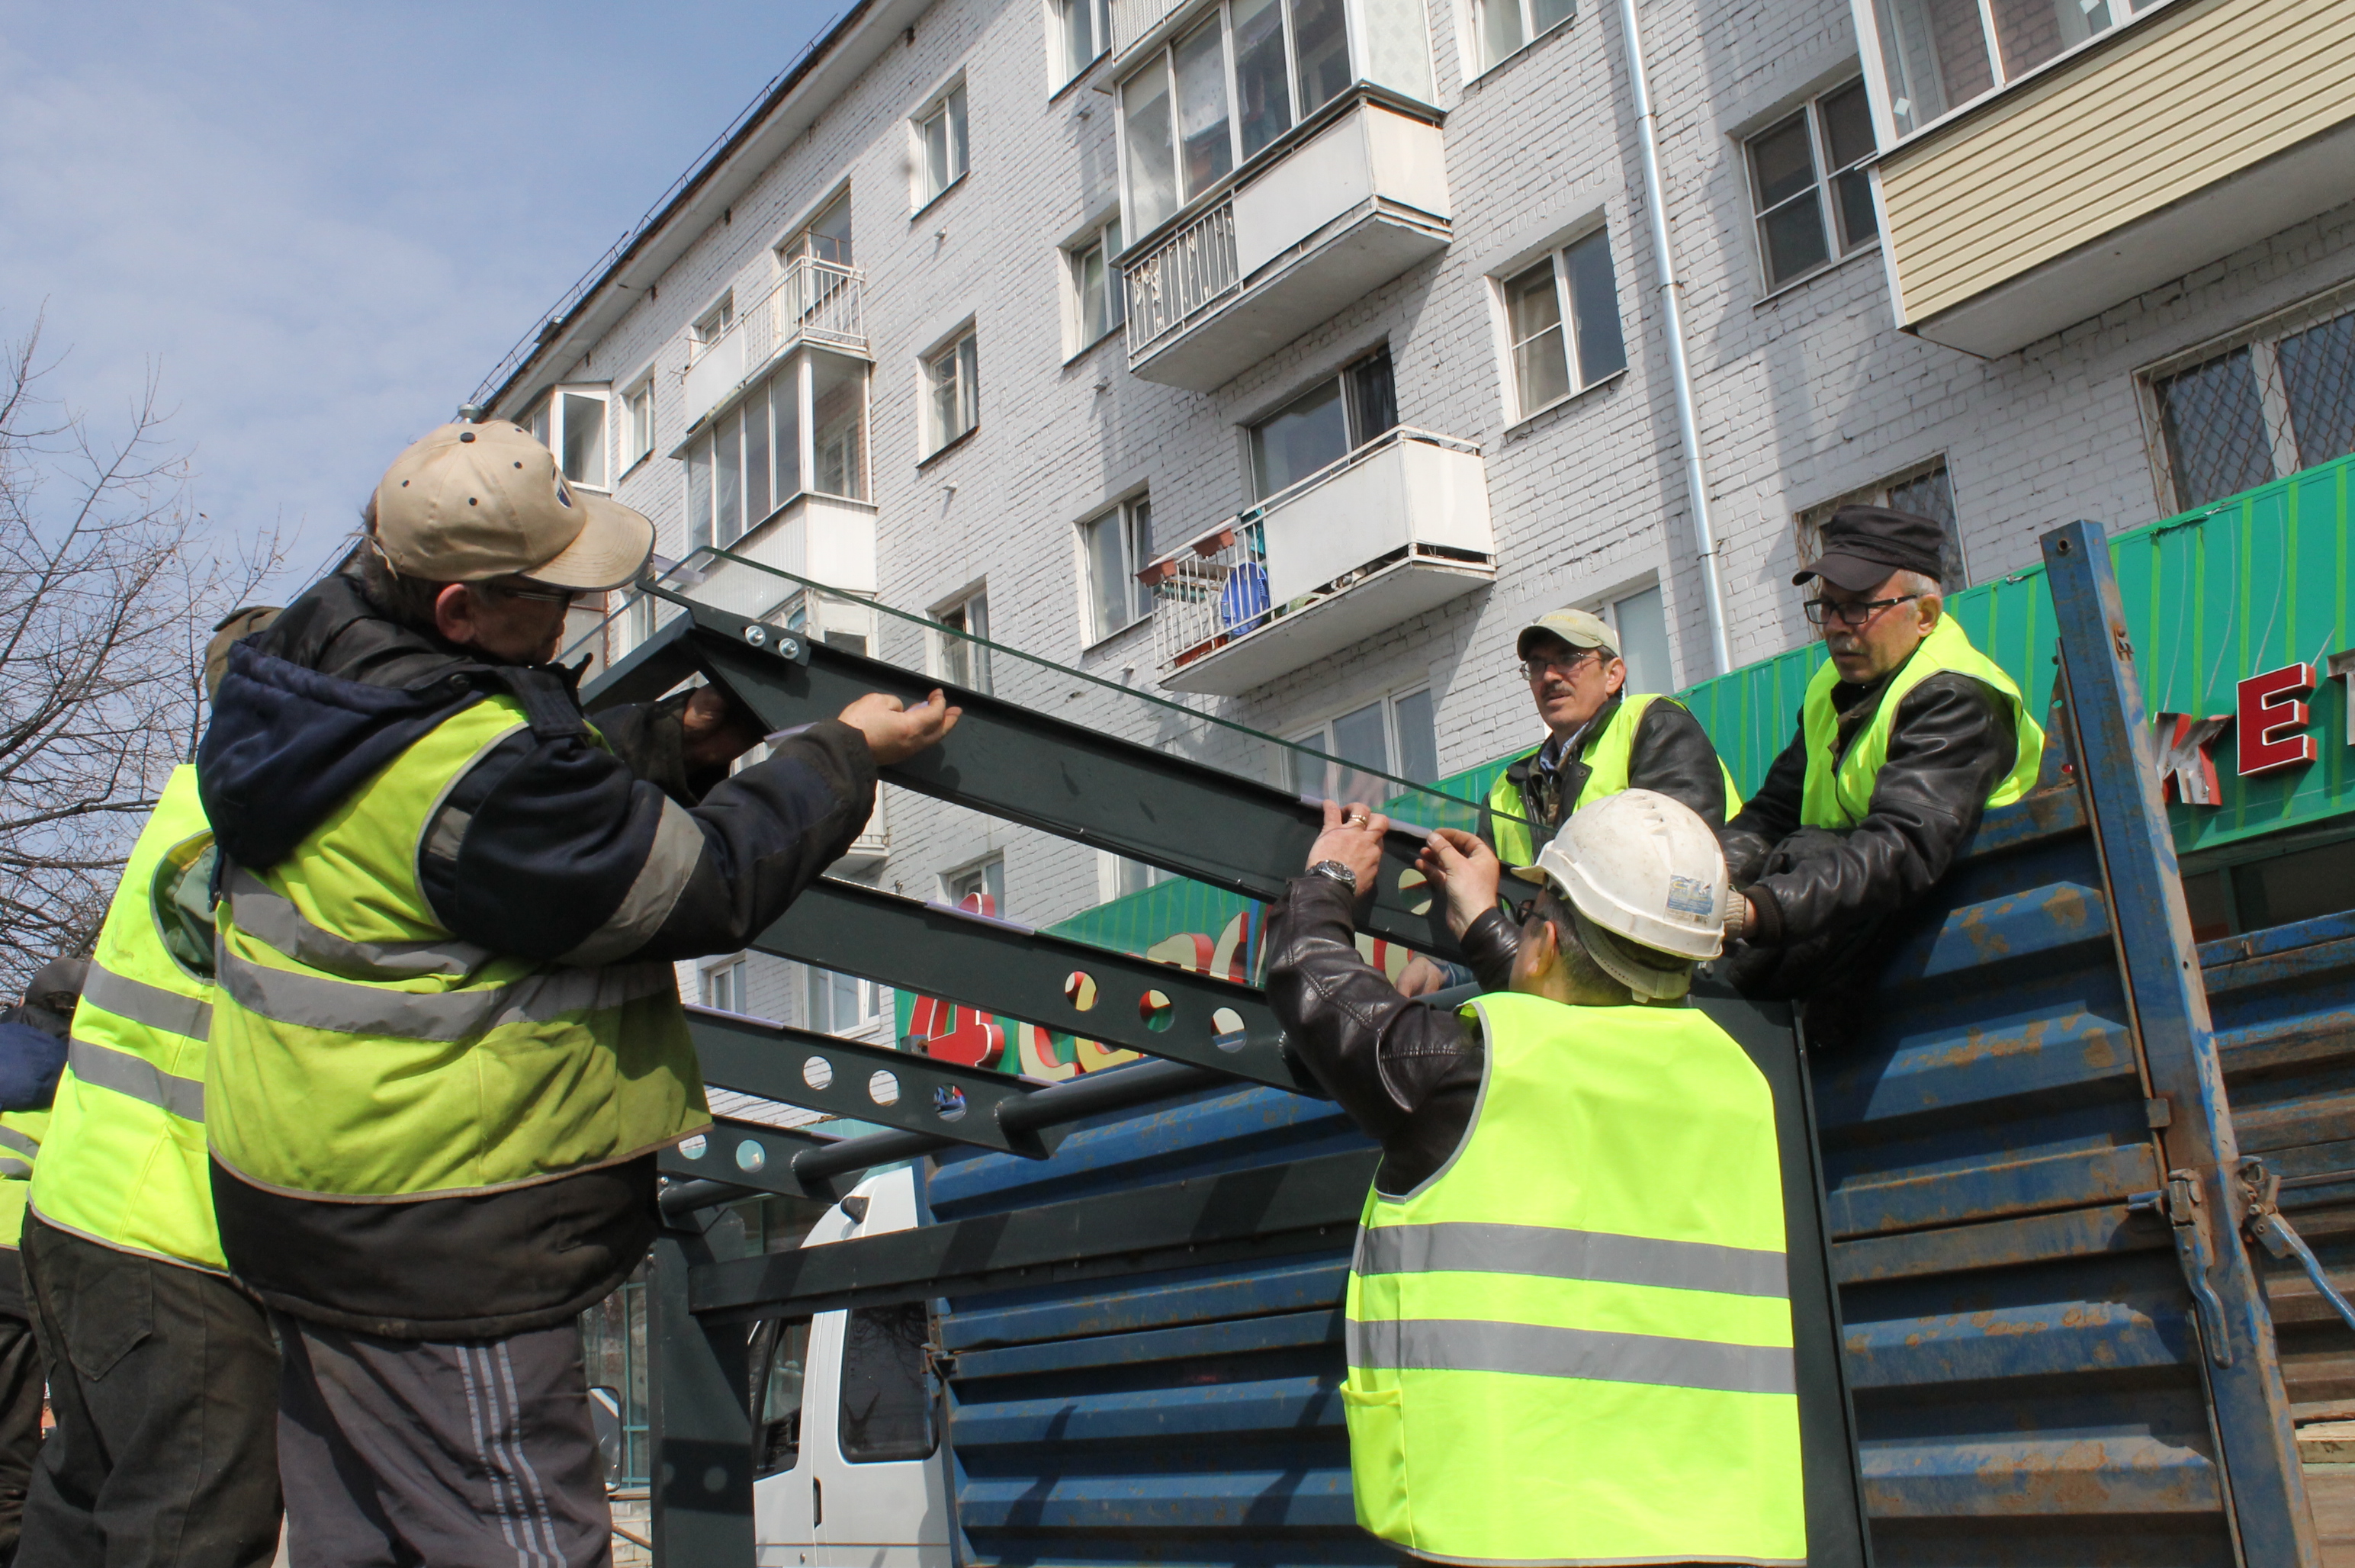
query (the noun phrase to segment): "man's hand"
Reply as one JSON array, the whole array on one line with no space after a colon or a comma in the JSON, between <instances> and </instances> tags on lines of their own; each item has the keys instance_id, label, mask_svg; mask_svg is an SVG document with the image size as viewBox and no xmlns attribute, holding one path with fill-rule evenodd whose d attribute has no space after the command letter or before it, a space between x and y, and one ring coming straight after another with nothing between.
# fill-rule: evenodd
<instances>
[{"instance_id":1,"label":"man's hand","mask_svg":"<svg viewBox=\"0 0 2355 1568\"><path fill-rule=\"evenodd\" d=\"M764 729L756 717L741 706L721 688L706 685L694 690L681 714L684 761L690 776L721 772L762 740Z\"/></svg>"},{"instance_id":2,"label":"man's hand","mask_svg":"<svg viewBox=\"0 0 2355 1568\"><path fill-rule=\"evenodd\" d=\"M1362 896L1371 892L1380 869L1382 843L1390 826L1387 816L1371 813L1367 805L1353 803L1345 807L1328 800L1323 804L1324 829L1312 846L1306 862L1309 866L1327 860L1337 861L1354 873L1358 892Z\"/></svg>"},{"instance_id":3,"label":"man's hand","mask_svg":"<svg viewBox=\"0 0 2355 1568\"><path fill-rule=\"evenodd\" d=\"M1424 955L1417 954L1411 956L1394 986L1401 996L1412 997L1429 994L1445 988L1446 972Z\"/></svg>"},{"instance_id":4,"label":"man's hand","mask_svg":"<svg viewBox=\"0 0 2355 1568\"><path fill-rule=\"evenodd\" d=\"M1447 902L1447 919L1451 933L1460 939L1474 922L1497 905L1502 869L1495 852L1479 837L1458 828L1434 828L1419 857L1418 867L1429 880L1443 887Z\"/></svg>"},{"instance_id":5,"label":"man's hand","mask_svg":"<svg viewBox=\"0 0 2355 1568\"><path fill-rule=\"evenodd\" d=\"M890 765L911 756L943 740L961 716L962 709L947 705L943 691L935 688L922 705L908 709L897 697L873 691L864 695L840 712L840 720L862 731L878 765Z\"/></svg>"}]
</instances>

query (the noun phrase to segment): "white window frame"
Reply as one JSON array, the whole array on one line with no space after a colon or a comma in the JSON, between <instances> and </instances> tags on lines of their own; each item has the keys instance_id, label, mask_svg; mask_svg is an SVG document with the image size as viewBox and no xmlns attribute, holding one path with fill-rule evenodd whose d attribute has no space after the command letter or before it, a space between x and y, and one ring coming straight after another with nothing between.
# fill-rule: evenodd
<instances>
[{"instance_id":1,"label":"white window frame","mask_svg":"<svg viewBox=\"0 0 2355 1568\"><path fill-rule=\"evenodd\" d=\"M1126 320L1124 278L1117 263L1123 251L1122 219L1116 211L1078 242L1062 251L1070 308L1067 320L1067 359L1075 358L1101 342L1120 333ZM1105 297L1104 320L1099 330L1092 330L1086 311L1085 270L1091 257L1099 258L1103 272Z\"/></svg>"},{"instance_id":2,"label":"white window frame","mask_svg":"<svg viewBox=\"0 0 2355 1568\"><path fill-rule=\"evenodd\" d=\"M986 580L969 587L932 608L932 617L942 625L931 635L933 674L945 681L985 693L992 690L989 650L985 645L991 639ZM963 627L972 640L962 638L947 628L953 618L961 616Z\"/></svg>"},{"instance_id":3,"label":"white window frame","mask_svg":"<svg viewBox=\"0 0 2355 1568\"><path fill-rule=\"evenodd\" d=\"M1050 96L1069 86L1111 49L1109 0L1048 0L1045 10L1050 43L1048 57L1051 64ZM1093 48L1085 59L1073 59L1068 20L1075 6L1087 17Z\"/></svg>"},{"instance_id":4,"label":"white window frame","mask_svg":"<svg viewBox=\"0 0 2355 1568\"><path fill-rule=\"evenodd\" d=\"M924 445L922 458L929 458L972 433L979 425L977 374L977 327L969 320L919 359L919 383ZM946 365L954 389L954 428L943 420L936 400L943 386L939 372Z\"/></svg>"},{"instance_id":5,"label":"white window frame","mask_svg":"<svg viewBox=\"0 0 2355 1568\"><path fill-rule=\"evenodd\" d=\"M1625 375L1628 359L1628 321L1623 300L1618 257L1611 243L1614 229L1605 219L1582 224L1534 254L1527 255L1490 276L1492 304L1509 425L1523 422ZM1551 270L1561 335L1567 390L1558 397L1530 406L1526 402L1521 383L1512 315L1511 287L1542 265ZM1582 378L1580 343L1587 325L1577 315L1567 258L1570 251L1600 235L1612 266L1613 294L1622 355L1618 367L1589 381Z\"/></svg>"},{"instance_id":6,"label":"white window frame","mask_svg":"<svg viewBox=\"0 0 2355 1568\"><path fill-rule=\"evenodd\" d=\"M1079 526L1082 570L1090 646L1114 637L1150 619L1153 592L1136 575L1154 558L1151 552L1151 500L1149 493L1140 493L1083 520ZM1127 591L1124 603L1108 607L1103 602L1103 580L1098 568L1097 542L1109 533L1124 552L1119 575Z\"/></svg>"},{"instance_id":7,"label":"white window frame","mask_svg":"<svg viewBox=\"0 0 2355 1568\"><path fill-rule=\"evenodd\" d=\"M1876 154L1871 147L1848 163L1835 166L1823 101L1865 83L1860 76L1849 78L1808 97L1801 105L1742 138L1742 158L1752 215L1753 240L1757 252L1759 283L1764 294L1772 295L1797 286L1879 245L1881 239L1877 202L1873 204L1873 230L1861 238L1847 236L1837 193L1840 177L1852 174L1870 182L1870 176L1865 169ZM1766 232L1768 218L1810 196L1815 197L1824 234L1827 259L1778 282L1772 275ZM1811 184L1768 208L1762 207L1754 153L1756 144L1804 116L1811 161Z\"/></svg>"},{"instance_id":8,"label":"white window frame","mask_svg":"<svg viewBox=\"0 0 2355 1568\"><path fill-rule=\"evenodd\" d=\"M1650 591L1660 593L1664 636L1668 664L1664 683L1653 688L1639 685L1631 667L1625 690L1633 693L1652 690L1669 693L1678 688L1681 661L1678 646L1673 615L1664 582L1656 571L1626 581L1581 606L1602 620L1622 645L1624 660L1624 636L1619 608L1628 601Z\"/></svg>"},{"instance_id":9,"label":"white window frame","mask_svg":"<svg viewBox=\"0 0 2355 1568\"><path fill-rule=\"evenodd\" d=\"M1820 527L1839 507L1853 505L1885 507L1893 506L1892 492L1943 472L1955 513L1954 531L1947 541L1955 555L1955 581L1943 583L1946 593L1959 592L1971 580L1963 540L1963 513L1947 453L1941 452L1898 468L1875 482L1805 508L1795 517L1795 540L1800 562L1811 562L1820 552Z\"/></svg>"},{"instance_id":10,"label":"white window frame","mask_svg":"<svg viewBox=\"0 0 2355 1568\"><path fill-rule=\"evenodd\" d=\"M2158 383L2169 377L2247 347L2250 352L2276 481L2303 470L2286 382L2280 365L2279 347L2284 340L2331 322L2355 309L2355 283L2336 286L2141 368L2135 376L2157 502L2163 516L2192 510L2196 506L2177 482L2168 447Z\"/></svg>"},{"instance_id":11,"label":"white window frame","mask_svg":"<svg viewBox=\"0 0 2355 1568\"><path fill-rule=\"evenodd\" d=\"M739 955L708 965L700 971L699 985L702 1005L714 1009L741 1016L749 1011L746 995L747 962L743 955Z\"/></svg>"},{"instance_id":12,"label":"white window frame","mask_svg":"<svg viewBox=\"0 0 2355 1568\"><path fill-rule=\"evenodd\" d=\"M1386 763L1380 771L1393 780L1405 778L1400 739L1399 703L1417 696L1428 696L1432 704L1434 765L1437 753L1437 688L1428 680L1415 680L1372 698L1358 700L1327 716L1312 728L1299 731L1285 738L1289 743L1282 754L1283 777L1278 783L1295 794L1307 793L1308 785L1298 779L1296 769L1299 755L1291 747L1303 747L1330 758L1342 767L1357 767L1338 758L1333 736L1334 724L1378 703L1382 707ZM1399 792L1385 785L1385 798Z\"/></svg>"},{"instance_id":13,"label":"white window frame","mask_svg":"<svg viewBox=\"0 0 2355 1568\"><path fill-rule=\"evenodd\" d=\"M867 979L802 964L800 1001L805 1028L837 1036L853 1036L871 1027L883 1014L889 988ZM831 991L829 982L837 978L849 981L857 1018L846 1020L833 1017L831 999L825 1008L826 1019L820 1019L818 999L822 990Z\"/></svg>"},{"instance_id":14,"label":"white window frame","mask_svg":"<svg viewBox=\"0 0 2355 1568\"><path fill-rule=\"evenodd\" d=\"M977 892L998 907L983 912L989 918L1007 919L1006 876L1006 857L1001 849L940 874L941 901L953 908L961 906L962 899ZM993 869L997 874L995 892L989 888L989 874ZM965 885L970 879L973 886Z\"/></svg>"},{"instance_id":15,"label":"white window frame","mask_svg":"<svg viewBox=\"0 0 2355 1568\"><path fill-rule=\"evenodd\" d=\"M750 534L798 500L813 495L863 504L872 503L870 462L872 414L871 367L861 357L811 345L797 349L760 383L759 401L765 411L777 386L789 385L796 401L794 486L789 490L776 481L777 455L772 444L768 507L757 516L751 515L750 486L739 482L739 506L742 512L737 531L722 539L715 491L719 441L723 425L740 421L756 396L750 390L707 421L681 450L684 489L682 510L687 548L709 545L725 549ZM857 495L817 489L815 368L820 353L858 368L860 384ZM696 475L698 461L704 467L703 491L699 495ZM745 463L749 443L739 439L739 464Z\"/></svg>"},{"instance_id":16,"label":"white window frame","mask_svg":"<svg viewBox=\"0 0 2355 1568\"><path fill-rule=\"evenodd\" d=\"M1534 0L1464 0L1459 34L1462 59L1477 63L1466 76L1474 80L1526 52L1534 46L1575 23L1578 8L1574 3L1561 18L1542 28L1536 27ZM1487 8L1493 4L1510 5L1517 11L1522 37L1519 44L1491 58L1487 53Z\"/></svg>"},{"instance_id":17,"label":"white window frame","mask_svg":"<svg viewBox=\"0 0 2355 1568\"><path fill-rule=\"evenodd\" d=\"M540 394L515 421L556 455L569 483L604 494L613 488L617 471L614 464L614 433L612 428L613 390L611 382L558 384ZM595 402L595 435L599 464L595 471L574 472L566 464L567 422L575 412L568 406L567 398Z\"/></svg>"},{"instance_id":18,"label":"white window frame","mask_svg":"<svg viewBox=\"0 0 2355 1568\"><path fill-rule=\"evenodd\" d=\"M816 225L838 206L849 207L851 186L846 181L812 207L801 221L771 249L778 272L788 270L794 261L806 254L829 264L847 267L855 265L856 238L855 228L849 237L848 254L839 257L816 256Z\"/></svg>"},{"instance_id":19,"label":"white window frame","mask_svg":"<svg viewBox=\"0 0 2355 1568\"><path fill-rule=\"evenodd\" d=\"M626 459L619 473L624 475L653 455L656 443L656 419L654 374L650 369L622 395L623 412L620 422Z\"/></svg>"},{"instance_id":20,"label":"white window frame","mask_svg":"<svg viewBox=\"0 0 2355 1568\"><path fill-rule=\"evenodd\" d=\"M706 309L695 317L687 331L688 362L691 366L707 351L719 341L735 324L735 304L732 288L722 292Z\"/></svg>"},{"instance_id":21,"label":"white window frame","mask_svg":"<svg viewBox=\"0 0 2355 1568\"><path fill-rule=\"evenodd\" d=\"M911 117L914 211L920 213L956 187L964 178L970 168L969 101L964 75L959 73ZM931 163L930 136L935 123L943 126L945 177L935 181Z\"/></svg>"}]
</instances>

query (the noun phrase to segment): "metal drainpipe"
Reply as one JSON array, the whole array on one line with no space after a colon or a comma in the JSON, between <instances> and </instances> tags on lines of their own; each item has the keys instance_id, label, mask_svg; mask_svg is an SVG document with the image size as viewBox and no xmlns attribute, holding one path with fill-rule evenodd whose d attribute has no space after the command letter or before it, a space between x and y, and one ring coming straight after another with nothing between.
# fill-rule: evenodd
<instances>
[{"instance_id":1,"label":"metal drainpipe","mask_svg":"<svg viewBox=\"0 0 2355 1568\"><path fill-rule=\"evenodd\" d=\"M1680 283L1677 277L1657 154L1656 116L1650 99L1636 0L1618 0L1627 63L1636 117L1646 198L1656 265L1657 285L1664 314L1668 362L1682 445L1692 526L1704 592L1716 675L1726 674L1733 668L1700 437L1680 312Z\"/></svg>"}]
</instances>

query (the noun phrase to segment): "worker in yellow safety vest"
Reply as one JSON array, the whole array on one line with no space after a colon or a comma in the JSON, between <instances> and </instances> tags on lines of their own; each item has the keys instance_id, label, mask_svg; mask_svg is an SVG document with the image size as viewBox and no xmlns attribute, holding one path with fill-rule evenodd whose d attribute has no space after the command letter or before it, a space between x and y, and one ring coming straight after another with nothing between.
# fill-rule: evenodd
<instances>
[{"instance_id":1,"label":"worker in yellow safety vest","mask_svg":"<svg viewBox=\"0 0 2355 1568\"><path fill-rule=\"evenodd\" d=\"M70 1024L90 965L85 958L60 958L42 965L28 982L22 1003L0 1011L0 1566L16 1559L26 1498L42 1440L44 1380L25 1290L18 1248L30 1182L65 1058Z\"/></svg>"},{"instance_id":2,"label":"worker in yellow safety vest","mask_svg":"<svg viewBox=\"0 0 2355 1568\"><path fill-rule=\"evenodd\" d=\"M1500 866L1485 843L1457 829L1435 831L1421 862L1487 991L1455 1013L1402 999L1353 948L1353 919L1379 872L1385 820L1362 807L1327 808L1326 830L1271 917L1269 997L1294 1050L1382 1153L1364 1209L1347 1287L1345 1405L1358 1522L1416 1561L1481 1565L1801 1563L1806 1552L1785 1222L1774 1104L1768 1084L1738 1043L1685 999L1695 964L1717 955L1732 894L1711 828L1679 801L1635 788L1579 809L1520 876L1531 912L1517 932L1497 906Z\"/></svg>"},{"instance_id":3,"label":"worker in yellow safety vest","mask_svg":"<svg viewBox=\"0 0 2355 1568\"><path fill-rule=\"evenodd\" d=\"M215 855L192 764L174 769L131 852L105 917L73 1021L70 1049L32 1176L23 1241L28 1301L43 1355L55 1424L33 1477L17 1563L23 1568L99 1563L241 1568L272 1561L279 1538L275 1390L279 1362L265 1310L229 1280L216 1230L206 1152L204 1081L215 980L210 884ZM217 686L230 644L267 624L277 611L255 606L235 612L217 625L206 665L207 689Z\"/></svg>"},{"instance_id":4,"label":"worker in yellow safety vest","mask_svg":"<svg viewBox=\"0 0 2355 1568\"><path fill-rule=\"evenodd\" d=\"M1946 875L1987 810L2017 802L2037 783L2045 739L2013 677L1976 648L1945 607L1943 583L1951 551L1945 526L1927 516L1876 507L1845 507L1823 525L1820 555L1792 580L1815 588L1804 612L1819 629L1828 656L1806 685L1796 733L1745 806L1720 834L1742 902L1742 940L1725 966L1731 982L1749 996L1805 998L1807 1026L1817 1048L1849 1038L1866 982L1903 926L1895 919Z\"/></svg>"}]
</instances>

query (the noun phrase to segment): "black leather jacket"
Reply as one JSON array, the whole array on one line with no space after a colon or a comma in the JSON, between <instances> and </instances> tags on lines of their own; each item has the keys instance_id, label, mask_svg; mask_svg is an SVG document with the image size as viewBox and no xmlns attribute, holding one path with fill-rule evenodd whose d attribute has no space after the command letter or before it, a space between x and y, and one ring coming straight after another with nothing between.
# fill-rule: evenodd
<instances>
[{"instance_id":1,"label":"black leather jacket","mask_svg":"<svg viewBox=\"0 0 2355 1568\"><path fill-rule=\"evenodd\" d=\"M1706 731L1689 711L1672 699L1652 702L1637 725L1629 759L1629 785L1667 795L1690 806L1714 828L1723 826L1726 791L1721 760ZM1534 848L1542 848L1567 818L1571 804L1579 799L1592 772L1582 756L1574 756L1550 776L1539 769L1536 752L1512 762L1505 776L1519 791L1532 823ZM1598 712L1580 739L1580 747L1614 718L1623 699L1614 697ZM1493 845L1495 840L1487 812L1484 806L1480 836Z\"/></svg>"},{"instance_id":2,"label":"black leather jacket","mask_svg":"<svg viewBox=\"0 0 2355 1568\"><path fill-rule=\"evenodd\" d=\"M1758 924L1731 952L1722 971L1736 989L1755 997L1810 997L1839 986L1869 970L1890 921L1944 877L1978 825L1988 794L2016 761L2017 732L2010 704L1998 691L1970 677L1945 670L1921 680L1900 703L1866 817L1846 830L1801 827L1800 814L1806 763L1804 727L1774 762L1757 793L1720 833L1732 881L1755 905ZM1840 719L1835 761L1845 754L1876 710L1889 677L1870 686L1837 685L1831 698Z\"/></svg>"},{"instance_id":3,"label":"black leather jacket","mask_svg":"<svg viewBox=\"0 0 2355 1568\"><path fill-rule=\"evenodd\" d=\"M1403 1195L1433 1174L1463 1140L1476 1103L1483 1072L1483 1044L1478 1026L1453 1010L1403 997L1356 950L1352 902L1342 885L1320 874L1295 878L1270 911L1268 999L1286 1032L1288 1050L1361 1129L1380 1142L1384 1152L1375 1186L1387 1195ZM1484 991L1505 989L1518 938L1501 911L1490 911L1465 932L1462 945Z\"/></svg>"}]
</instances>

